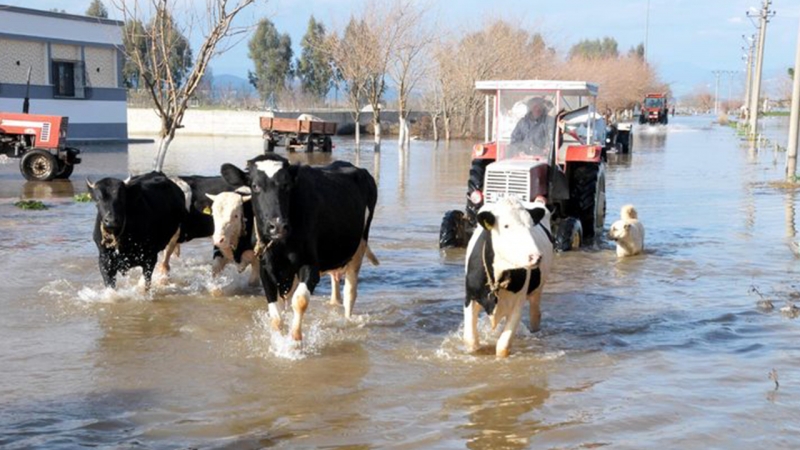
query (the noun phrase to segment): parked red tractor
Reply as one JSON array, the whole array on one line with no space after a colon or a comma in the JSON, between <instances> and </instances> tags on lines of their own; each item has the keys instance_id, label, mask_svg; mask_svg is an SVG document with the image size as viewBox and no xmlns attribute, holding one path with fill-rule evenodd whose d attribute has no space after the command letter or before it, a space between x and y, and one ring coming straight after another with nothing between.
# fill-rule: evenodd
<instances>
[{"instance_id":1,"label":"parked red tractor","mask_svg":"<svg viewBox=\"0 0 800 450\"><path fill-rule=\"evenodd\" d=\"M465 247L476 224L477 211L485 204L494 203L504 197L515 196L526 205L542 195L553 214L553 230L559 250L576 249L602 232L605 218L605 184L606 122L596 111L597 85L585 82L567 81L521 80L517 81L478 81L475 88L486 96L486 142L474 146L468 182L466 211L455 210L445 213L440 230L440 248Z\"/></svg>"},{"instance_id":2,"label":"parked red tractor","mask_svg":"<svg viewBox=\"0 0 800 450\"><path fill-rule=\"evenodd\" d=\"M23 113L0 112L0 154L10 158L20 158L20 171L25 178L30 181L49 181L55 178L66 179L72 174L75 164L80 163L81 159L77 156L81 150L65 146L68 126L68 117L29 114L29 101L27 93L23 103Z\"/></svg>"}]
</instances>

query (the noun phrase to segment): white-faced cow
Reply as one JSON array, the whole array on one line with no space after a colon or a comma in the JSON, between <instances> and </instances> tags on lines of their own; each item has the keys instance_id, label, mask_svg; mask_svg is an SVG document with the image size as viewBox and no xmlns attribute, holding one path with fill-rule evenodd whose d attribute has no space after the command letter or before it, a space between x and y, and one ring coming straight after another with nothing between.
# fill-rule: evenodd
<instances>
[{"instance_id":1,"label":"white-faced cow","mask_svg":"<svg viewBox=\"0 0 800 450\"><path fill-rule=\"evenodd\" d=\"M194 239L213 236L214 228L214 223L211 213L211 201L206 194L217 194L235 190L235 187L230 185L220 176L213 177L193 175L195 176L182 176L170 178L183 192L188 213L181 225L180 230L173 236L165 250L164 259L160 266L160 270L165 274L170 270L170 258L173 253L179 256L179 244ZM222 257L220 251L215 248L214 253L215 260Z\"/></svg>"},{"instance_id":2,"label":"white-faced cow","mask_svg":"<svg viewBox=\"0 0 800 450\"><path fill-rule=\"evenodd\" d=\"M214 224L213 241L220 254L215 254L212 269L212 276L216 277L228 263L236 263L241 273L248 265L252 266L249 282L252 286L257 283L259 275L259 259L255 255L253 241L253 217L251 196L233 192L223 192L216 195L205 194L213 202L211 208Z\"/></svg>"},{"instance_id":3,"label":"white-faced cow","mask_svg":"<svg viewBox=\"0 0 800 450\"><path fill-rule=\"evenodd\" d=\"M377 199L377 188L374 179L367 170L356 167L349 163L338 161L324 167L313 167L305 165L290 165L286 159L274 154L267 154L248 161L247 173L230 164L222 165L221 174L230 184L251 187L257 239L263 244L264 250L257 249L261 259L260 276L267 300L273 327L281 329L282 321L276 301L290 298L294 315L291 327L292 338L302 340L301 324L310 297L324 272L345 272L345 316L350 317L356 297L358 277L363 257L368 251L368 237Z\"/></svg>"},{"instance_id":4,"label":"white-faced cow","mask_svg":"<svg viewBox=\"0 0 800 450\"><path fill-rule=\"evenodd\" d=\"M477 323L480 306L490 315L493 330L502 318L507 319L496 345L496 354L499 358L508 356L512 338L520 322L522 311L526 298L530 304L530 331L538 331L541 317L540 308L541 293L552 264L553 254L553 241L550 229L550 214L543 202L536 200L528 212L516 198L506 198L495 204L484 206L477 216L480 227L476 228L468 245L466 256L466 299L464 313L464 340L468 350L473 351L479 347Z\"/></svg>"},{"instance_id":5,"label":"white-faced cow","mask_svg":"<svg viewBox=\"0 0 800 450\"><path fill-rule=\"evenodd\" d=\"M97 213L93 237L99 252L99 267L106 286L115 287L117 273L125 273L133 267L142 267L147 289L149 289L157 259L158 252L164 249L178 230L187 214L184 195L181 189L161 172L152 172L131 179L127 182L113 178L104 178L94 183L87 181L89 192L97 207Z\"/></svg>"}]
</instances>

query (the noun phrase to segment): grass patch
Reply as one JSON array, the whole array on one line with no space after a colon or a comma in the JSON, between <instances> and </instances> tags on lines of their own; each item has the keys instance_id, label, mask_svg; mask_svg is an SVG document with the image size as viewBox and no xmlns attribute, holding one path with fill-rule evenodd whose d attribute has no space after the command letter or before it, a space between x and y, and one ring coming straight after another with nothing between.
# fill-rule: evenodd
<instances>
[{"instance_id":1,"label":"grass patch","mask_svg":"<svg viewBox=\"0 0 800 450\"><path fill-rule=\"evenodd\" d=\"M42 202L38 200L21 200L14 203L15 207L25 210L45 210L49 208Z\"/></svg>"},{"instance_id":2,"label":"grass patch","mask_svg":"<svg viewBox=\"0 0 800 450\"><path fill-rule=\"evenodd\" d=\"M73 197L75 202L84 203L90 202L92 201L91 194L87 192L85 193L77 194Z\"/></svg>"},{"instance_id":3,"label":"grass patch","mask_svg":"<svg viewBox=\"0 0 800 450\"><path fill-rule=\"evenodd\" d=\"M788 116L790 115L790 111L769 111L771 112L762 113L764 117L765 116Z\"/></svg>"}]
</instances>

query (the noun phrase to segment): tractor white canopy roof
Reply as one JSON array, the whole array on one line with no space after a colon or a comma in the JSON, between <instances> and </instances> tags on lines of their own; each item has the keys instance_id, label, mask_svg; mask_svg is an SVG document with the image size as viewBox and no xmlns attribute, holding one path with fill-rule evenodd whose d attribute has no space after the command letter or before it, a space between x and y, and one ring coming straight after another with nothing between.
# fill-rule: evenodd
<instances>
[{"instance_id":1,"label":"tractor white canopy roof","mask_svg":"<svg viewBox=\"0 0 800 450\"><path fill-rule=\"evenodd\" d=\"M477 81L475 84L475 89L485 95L495 95L498 90L543 91L561 91L561 95L597 96L598 90L598 86L593 83L581 81L538 80L491 80L487 81Z\"/></svg>"}]
</instances>

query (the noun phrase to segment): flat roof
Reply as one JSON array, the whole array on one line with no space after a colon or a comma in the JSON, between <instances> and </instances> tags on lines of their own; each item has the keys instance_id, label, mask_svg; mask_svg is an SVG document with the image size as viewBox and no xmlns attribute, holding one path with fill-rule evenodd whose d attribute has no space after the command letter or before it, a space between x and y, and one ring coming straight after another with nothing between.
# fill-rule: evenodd
<instances>
[{"instance_id":1,"label":"flat roof","mask_svg":"<svg viewBox=\"0 0 800 450\"><path fill-rule=\"evenodd\" d=\"M107 25L124 26L124 22L116 20L79 15L34 9L0 4L0 11L5 11L23 14L35 15L49 17L93 23L99 23Z\"/></svg>"},{"instance_id":2,"label":"flat roof","mask_svg":"<svg viewBox=\"0 0 800 450\"><path fill-rule=\"evenodd\" d=\"M476 81L475 85L475 89L481 93L489 95L493 95L499 90L532 90L553 91L558 90L562 91L562 95L589 95L596 96L598 92L598 86L594 83L582 81L540 80L488 80L484 81Z\"/></svg>"}]
</instances>

